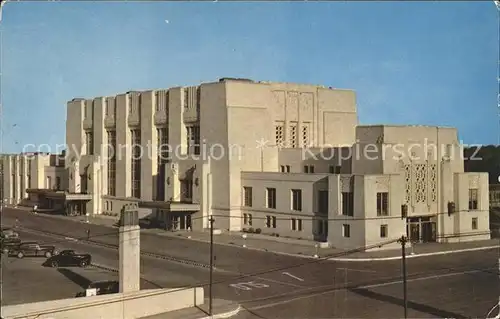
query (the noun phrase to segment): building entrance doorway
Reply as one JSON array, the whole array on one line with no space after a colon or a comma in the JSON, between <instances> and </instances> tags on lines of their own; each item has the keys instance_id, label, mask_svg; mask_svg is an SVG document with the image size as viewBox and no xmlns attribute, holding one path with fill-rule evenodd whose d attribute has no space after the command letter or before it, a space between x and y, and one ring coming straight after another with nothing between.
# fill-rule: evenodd
<instances>
[{"instance_id":1,"label":"building entrance doorway","mask_svg":"<svg viewBox=\"0 0 500 319\"><path fill-rule=\"evenodd\" d=\"M434 218L428 217L412 217L407 219L407 235L410 240L415 243L436 242L436 223Z\"/></svg>"},{"instance_id":2,"label":"building entrance doorway","mask_svg":"<svg viewBox=\"0 0 500 319\"><path fill-rule=\"evenodd\" d=\"M192 225L191 224L191 214L189 213L171 213L168 215L167 222L167 229L172 231L183 230L187 230L191 229Z\"/></svg>"}]
</instances>

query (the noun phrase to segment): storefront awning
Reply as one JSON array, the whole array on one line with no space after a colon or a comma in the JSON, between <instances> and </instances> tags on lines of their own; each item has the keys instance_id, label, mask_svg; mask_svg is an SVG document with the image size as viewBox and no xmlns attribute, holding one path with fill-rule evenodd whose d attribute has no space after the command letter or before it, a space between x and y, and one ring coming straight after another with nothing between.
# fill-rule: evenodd
<instances>
[{"instance_id":1,"label":"storefront awning","mask_svg":"<svg viewBox=\"0 0 500 319\"><path fill-rule=\"evenodd\" d=\"M194 212L200 210L200 204L192 203L178 202L174 202L168 201L170 202L160 201L142 201L138 204L140 208L155 208L162 209L167 211L176 212Z\"/></svg>"},{"instance_id":2,"label":"storefront awning","mask_svg":"<svg viewBox=\"0 0 500 319\"><path fill-rule=\"evenodd\" d=\"M88 201L92 200L92 195L90 194L76 193L70 193L63 191L59 191L48 189L26 189L27 193L34 193L38 194L43 195L47 198L55 199L59 199L69 201Z\"/></svg>"}]
</instances>

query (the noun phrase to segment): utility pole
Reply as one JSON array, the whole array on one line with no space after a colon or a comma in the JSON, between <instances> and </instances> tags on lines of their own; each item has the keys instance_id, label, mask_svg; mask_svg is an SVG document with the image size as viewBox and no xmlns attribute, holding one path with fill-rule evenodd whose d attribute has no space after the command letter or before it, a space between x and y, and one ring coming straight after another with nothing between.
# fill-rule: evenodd
<instances>
[{"instance_id":1,"label":"utility pole","mask_svg":"<svg viewBox=\"0 0 500 319\"><path fill-rule=\"evenodd\" d=\"M214 223L214 219L211 215L209 220L210 224L210 265L209 286L209 315L212 316L213 314L213 310L212 306L213 298L212 290L213 282L213 259L214 261L213 252L213 237L214 229L213 227Z\"/></svg>"},{"instance_id":2,"label":"utility pole","mask_svg":"<svg viewBox=\"0 0 500 319\"><path fill-rule=\"evenodd\" d=\"M404 235L402 235L400 239L397 241L401 244L402 248L402 270L403 280L403 284L404 312L404 318L407 319L408 302L407 299L407 282L406 261L406 243L408 242L408 238Z\"/></svg>"}]
</instances>

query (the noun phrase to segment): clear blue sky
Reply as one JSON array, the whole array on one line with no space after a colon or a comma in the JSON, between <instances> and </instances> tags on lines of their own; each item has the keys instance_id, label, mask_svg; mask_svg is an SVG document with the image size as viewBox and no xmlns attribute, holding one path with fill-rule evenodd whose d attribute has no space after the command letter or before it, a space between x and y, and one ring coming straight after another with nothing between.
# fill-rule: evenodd
<instances>
[{"instance_id":1,"label":"clear blue sky","mask_svg":"<svg viewBox=\"0 0 500 319\"><path fill-rule=\"evenodd\" d=\"M225 77L244 77L260 80L309 83L356 90L361 124L419 124L456 126L464 143L492 144L497 142L498 128L496 112L497 14L493 1L447 2L365 2L234 3L212 2L199 3L79 2L47 2L29 2L7 3L3 9L4 51L3 91L4 111L4 152L20 152L23 144L64 143L66 102L75 97L90 97L110 95L134 89L165 88L178 85L192 85Z\"/></svg>"}]
</instances>

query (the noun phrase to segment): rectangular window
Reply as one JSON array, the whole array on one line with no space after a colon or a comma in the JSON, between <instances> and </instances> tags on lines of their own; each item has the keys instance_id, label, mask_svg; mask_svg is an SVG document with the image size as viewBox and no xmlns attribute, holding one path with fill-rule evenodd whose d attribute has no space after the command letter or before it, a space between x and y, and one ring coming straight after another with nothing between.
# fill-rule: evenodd
<instances>
[{"instance_id":1,"label":"rectangular window","mask_svg":"<svg viewBox=\"0 0 500 319\"><path fill-rule=\"evenodd\" d=\"M189 154L200 155L200 128L199 124L193 124L195 125L190 125L186 127L187 129L187 153Z\"/></svg>"},{"instance_id":2,"label":"rectangular window","mask_svg":"<svg viewBox=\"0 0 500 319\"><path fill-rule=\"evenodd\" d=\"M188 109L189 107L189 91L187 87L185 88L184 89L184 99L183 103L184 105L184 109Z\"/></svg>"},{"instance_id":3,"label":"rectangular window","mask_svg":"<svg viewBox=\"0 0 500 319\"><path fill-rule=\"evenodd\" d=\"M290 173L291 169L289 165L286 165L286 172L289 173Z\"/></svg>"},{"instance_id":4,"label":"rectangular window","mask_svg":"<svg viewBox=\"0 0 500 319\"><path fill-rule=\"evenodd\" d=\"M284 141L284 135L283 124L281 123L275 125L275 138L276 146L281 147L283 147Z\"/></svg>"},{"instance_id":5,"label":"rectangular window","mask_svg":"<svg viewBox=\"0 0 500 319\"><path fill-rule=\"evenodd\" d=\"M31 175L27 175L27 188L30 189L31 189Z\"/></svg>"},{"instance_id":6,"label":"rectangular window","mask_svg":"<svg viewBox=\"0 0 500 319\"><path fill-rule=\"evenodd\" d=\"M304 173L314 173L315 171L314 166L312 165L305 165L304 168Z\"/></svg>"},{"instance_id":7,"label":"rectangular window","mask_svg":"<svg viewBox=\"0 0 500 319\"><path fill-rule=\"evenodd\" d=\"M478 218L476 217L474 218L472 218L472 228L473 230L477 230L478 228Z\"/></svg>"},{"instance_id":8,"label":"rectangular window","mask_svg":"<svg viewBox=\"0 0 500 319\"><path fill-rule=\"evenodd\" d=\"M243 214L244 218L244 225L247 225L252 226L252 214L249 214L245 213L247 214Z\"/></svg>"},{"instance_id":9,"label":"rectangular window","mask_svg":"<svg viewBox=\"0 0 500 319\"><path fill-rule=\"evenodd\" d=\"M342 233L343 237L348 238L350 237L350 225L348 224L344 224L342 228Z\"/></svg>"},{"instance_id":10,"label":"rectangular window","mask_svg":"<svg viewBox=\"0 0 500 319\"><path fill-rule=\"evenodd\" d=\"M340 174L341 168L341 166L330 165L329 168L329 173L332 174Z\"/></svg>"},{"instance_id":11,"label":"rectangular window","mask_svg":"<svg viewBox=\"0 0 500 319\"><path fill-rule=\"evenodd\" d=\"M302 191L299 189L292 189L291 193L292 197L292 210L297 211L301 211L302 209Z\"/></svg>"},{"instance_id":12,"label":"rectangular window","mask_svg":"<svg viewBox=\"0 0 500 319\"><path fill-rule=\"evenodd\" d=\"M190 179L185 179L181 181L181 201L186 202L191 202L192 200L193 190L193 181Z\"/></svg>"},{"instance_id":13,"label":"rectangular window","mask_svg":"<svg viewBox=\"0 0 500 319\"><path fill-rule=\"evenodd\" d=\"M469 210L477 210L478 208L478 189L469 189Z\"/></svg>"},{"instance_id":14,"label":"rectangular window","mask_svg":"<svg viewBox=\"0 0 500 319\"><path fill-rule=\"evenodd\" d=\"M291 218L291 230L294 231L302 231L302 219Z\"/></svg>"},{"instance_id":15,"label":"rectangular window","mask_svg":"<svg viewBox=\"0 0 500 319\"><path fill-rule=\"evenodd\" d=\"M140 198L141 194L141 150L141 129L132 129L131 132L131 142L132 146L131 159L131 196L135 198Z\"/></svg>"},{"instance_id":16,"label":"rectangular window","mask_svg":"<svg viewBox=\"0 0 500 319\"><path fill-rule=\"evenodd\" d=\"M382 238L386 238L388 235L388 225L381 225L380 228L380 237Z\"/></svg>"},{"instance_id":17,"label":"rectangular window","mask_svg":"<svg viewBox=\"0 0 500 319\"><path fill-rule=\"evenodd\" d=\"M86 144L86 154L89 155L93 155L94 146L93 143L93 132L89 131L87 131L85 132Z\"/></svg>"},{"instance_id":18,"label":"rectangular window","mask_svg":"<svg viewBox=\"0 0 500 319\"><path fill-rule=\"evenodd\" d=\"M381 192L377 193L377 216L388 216L388 193L386 192Z\"/></svg>"},{"instance_id":19,"label":"rectangular window","mask_svg":"<svg viewBox=\"0 0 500 319\"><path fill-rule=\"evenodd\" d=\"M269 228L271 227L271 217L270 215L266 215L266 227Z\"/></svg>"},{"instance_id":20,"label":"rectangular window","mask_svg":"<svg viewBox=\"0 0 500 319\"><path fill-rule=\"evenodd\" d=\"M291 230L294 231L296 230L296 220L297 219L293 218L291 220Z\"/></svg>"},{"instance_id":21,"label":"rectangular window","mask_svg":"<svg viewBox=\"0 0 500 319\"><path fill-rule=\"evenodd\" d=\"M277 226L277 218L274 216L272 216L272 228L274 228L274 230Z\"/></svg>"},{"instance_id":22,"label":"rectangular window","mask_svg":"<svg viewBox=\"0 0 500 319\"><path fill-rule=\"evenodd\" d=\"M353 216L354 209L353 208L354 203L353 198L353 193L351 192L342 192L342 215L349 216Z\"/></svg>"},{"instance_id":23,"label":"rectangular window","mask_svg":"<svg viewBox=\"0 0 500 319\"><path fill-rule=\"evenodd\" d=\"M116 196L116 138L116 132L113 130L108 130L107 133L108 152L107 169L107 194L111 196Z\"/></svg>"},{"instance_id":24,"label":"rectangular window","mask_svg":"<svg viewBox=\"0 0 500 319\"><path fill-rule=\"evenodd\" d=\"M276 189L274 188L266 188L267 206L267 208L274 209L276 209Z\"/></svg>"},{"instance_id":25,"label":"rectangular window","mask_svg":"<svg viewBox=\"0 0 500 319\"><path fill-rule=\"evenodd\" d=\"M309 147L309 123L303 123L302 132L302 147L306 148Z\"/></svg>"},{"instance_id":26,"label":"rectangular window","mask_svg":"<svg viewBox=\"0 0 500 319\"><path fill-rule=\"evenodd\" d=\"M12 174L12 198L17 199L17 190L16 175L14 174ZM48 188L50 187L45 187Z\"/></svg>"},{"instance_id":27,"label":"rectangular window","mask_svg":"<svg viewBox=\"0 0 500 319\"><path fill-rule=\"evenodd\" d=\"M252 207L252 187L243 187L244 191L244 206L248 207Z\"/></svg>"},{"instance_id":28,"label":"rectangular window","mask_svg":"<svg viewBox=\"0 0 500 319\"><path fill-rule=\"evenodd\" d=\"M302 231L302 219L297 219L297 227L298 231Z\"/></svg>"},{"instance_id":29,"label":"rectangular window","mask_svg":"<svg viewBox=\"0 0 500 319\"><path fill-rule=\"evenodd\" d=\"M60 190L61 188L61 178L58 176L56 176L56 186L55 184L56 190Z\"/></svg>"},{"instance_id":30,"label":"rectangular window","mask_svg":"<svg viewBox=\"0 0 500 319\"><path fill-rule=\"evenodd\" d=\"M104 101L105 112L105 116L109 116L109 106L108 99L105 98Z\"/></svg>"},{"instance_id":31,"label":"rectangular window","mask_svg":"<svg viewBox=\"0 0 500 319\"><path fill-rule=\"evenodd\" d=\"M318 192L318 212L325 214L329 213L328 212L329 200L329 194L328 190L321 190L319 191Z\"/></svg>"},{"instance_id":32,"label":"rectangular window","mask_svg":"<svg viewBox=\"0 0 500 319\"><path fill-rule=\"evenodd\" d=\"M47 176L46 179L46 189L52 189L52 185L51 176Z\"/></svg>"},{"instance_id":33,"label":"rectangular window","mask_svg":"<svg viewBox=\"0 0 500 319\"><path fill-rule=\"evenodd\" d=\"M298 146L297 143L297 126L298 125L294 124L290 126L290 138L289 143L290 141L290 147L295 148Z\"/></svg>"}]
</instances>

